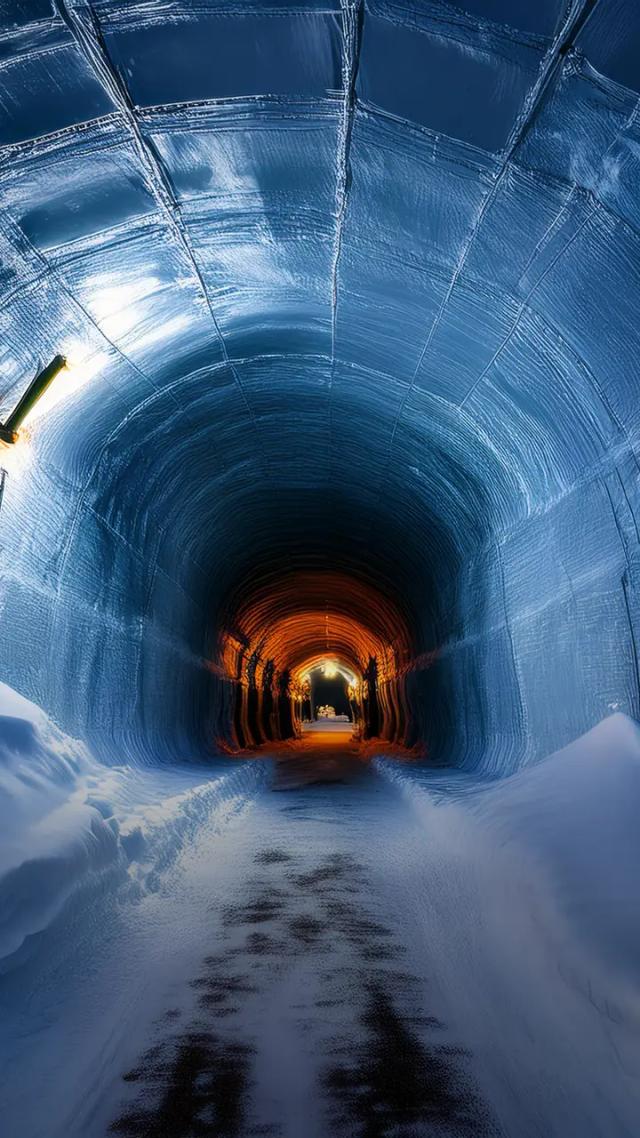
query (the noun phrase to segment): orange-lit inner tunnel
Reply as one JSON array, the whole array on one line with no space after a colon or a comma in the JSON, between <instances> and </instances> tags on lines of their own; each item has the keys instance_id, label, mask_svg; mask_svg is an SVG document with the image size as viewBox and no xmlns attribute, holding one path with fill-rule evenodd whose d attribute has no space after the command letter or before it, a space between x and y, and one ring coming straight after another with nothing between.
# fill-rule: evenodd
<instances>
[{"instance_id":1,"label":"orange-lit inner tunnel","mask_svg":"<svg viewBox=\"0 0 640 1138\"><path fill-rule=\"evenodd\" d=\"M303 716L310 710L309 673L323 663L332 663L348 678L352 720L361 736L403 741L406 733L408 715L403 678L412 655L406 617L384 592L353 576L336 572L296 572L247 591L238 590L240 601L219 642L217 666L228 685L232 725L232 744L238 747L253 747L269 740L290 738L298 733Z\"/></svg>"}]
</instances>

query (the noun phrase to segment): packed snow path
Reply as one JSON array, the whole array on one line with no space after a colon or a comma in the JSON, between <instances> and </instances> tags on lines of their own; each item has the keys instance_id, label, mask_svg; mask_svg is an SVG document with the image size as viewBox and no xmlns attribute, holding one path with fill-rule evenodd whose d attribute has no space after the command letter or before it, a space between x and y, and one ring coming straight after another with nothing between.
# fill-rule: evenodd
<instances>
[{"instance_id":1,"label":"packed snow path","mask_svg":"<svg viewBox=\"0 0 640 1138\"><path fill-rule=\"evenodd\" d=\"M408 913L391 908L383 862L398 855L398 828L383 826L385 786L347 750L349 734L343 730L279 761L271 792L255 802L237 854L235 887L212 903L206 951L197 974L189 979L193 1002L180 999L156 1030L152 1046L126 1075L127 1100L112 1130L126 1136L203 1134L308 1136L440 1133L473 1135L495 1133L474 1090L467 1061L434 1011L434 1002L405 930Z\"/></svg>"},{"instance_id":2,"label":"packed snow path","mask_svg":"<svg viewBox=\"0 0 640 1138\"><path fill-rule=\"evenodd\" d=\"M413 1138L497 1135L519 1138L625 1138L638 1114L638 1039L610 999L586 988L575 952L559 943L562 932L513 858L500 858L462 802L439 808L356 753L347 732L332 732L283 751L266 779L260 759L242 766L254 770L255 789L226 797L165 865L159 857L139 898L122 899L106 884L59 918L22 969L3 977L3 1013L12 1038L5 1073L7 1134L28 1138L176 1138L274 1136L280 1138Z\"/></svg>"}]
</instances>

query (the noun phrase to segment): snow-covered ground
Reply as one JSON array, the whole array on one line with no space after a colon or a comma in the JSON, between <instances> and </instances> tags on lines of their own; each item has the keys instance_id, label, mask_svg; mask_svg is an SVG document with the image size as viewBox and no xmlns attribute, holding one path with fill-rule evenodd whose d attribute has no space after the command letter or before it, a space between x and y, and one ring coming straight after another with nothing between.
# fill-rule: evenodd
<instances>
[{"instance_id":1,"label":"snow-covered ground","mask_svg":"<svg viewBox=\"0 0 640 1138\"><path fill-rule=\"evenodd\" d=\"M635 1136L640 1112L640 926L636 885L639 860L640 732L624 715L612 716L575 744L528 770L496 784L442 777L391 759L340 762L331 751L331 782L313 776L314 752L279 758L279 766L299 763L299 777L282 777L268 760L219 761L210 768L140 770L99 765L81 744L64 736L37 707L0 687L0 813L3 829L0 869L2 1132L13 1138L102 1138L109 1133L185 1138L187 1134L281 1135L285 1138L502 1134L514 1138L621 1138Z\"/></svg>"}]
</instances>

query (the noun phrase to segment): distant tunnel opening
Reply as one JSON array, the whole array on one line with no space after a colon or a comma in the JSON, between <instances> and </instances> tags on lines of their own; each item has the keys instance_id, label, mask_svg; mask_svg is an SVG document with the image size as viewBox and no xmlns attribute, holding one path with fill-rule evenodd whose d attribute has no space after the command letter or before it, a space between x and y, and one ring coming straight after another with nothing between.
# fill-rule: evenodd
<instances>
[{"instance_id":1,"label":"distant tunnel opening","mask_svg":"<svg viewBox=\"0 0 640 1138\"><path fill-rule=\"evenodd\" d=\"M412 644L405 618L391 598L360 578L342 573L317 571L288 574L249 593L242 592L238 612L219 636L216 669L227 687L227 741L240 749L296 735L305 719L316 719L323 705L330 705L336 714L347 716L365 738L375 736L403 742L409 731L410 709L407 705L405 675L412 656Z\"/></svg>"},{"instance_id":2,"label":"distant tunnel opening","mask_svg":"<svg viewBox=\"0 0 640 1138\"><path fill-rule=\"evenodd\" d=\"M311 710L311 718L332 717L347 717L351 722L353 713L353 705L355 698L349 699L349 689L350 685L355 697L355 684L353 680L351 686L347 676L336 666L331 661L324 665L318 665L309 672L302 675L302 682L309 685L309 702ZM304 697L303 699L303 719L304 715Z\"/></svg>"}]
</instances>

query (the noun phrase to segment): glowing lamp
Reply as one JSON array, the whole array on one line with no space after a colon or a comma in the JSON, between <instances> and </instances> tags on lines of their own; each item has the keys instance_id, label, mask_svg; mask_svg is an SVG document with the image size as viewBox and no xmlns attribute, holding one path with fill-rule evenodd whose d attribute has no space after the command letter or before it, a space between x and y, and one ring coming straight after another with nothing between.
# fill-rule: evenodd
<instances>
[{"instance_id":1,"label":"glowing lamp","mask_svg":"<svg viewBox=\"0 0 640 1138\"><path fill-rule=\"evenodd\" d=\"M52 361L40 372L34 377L11 414L4 424L0 424L0 441L9 444L14 444L18 439L19 428L49 387L58 374L66 367L66 358L61 355L56 355Z\"/></svg>"},{"instance_id":2,"label":"glowing lamp","mask_svg":"<svg viewBox=\"0 0 640 1138\"><path fill-rule=\"evenodd\" d=\"M337 674L337 668L335 664L328 662L323 666L322 670L327 679L331 679L335 678Z\"/></svg>"}]
</instances>

